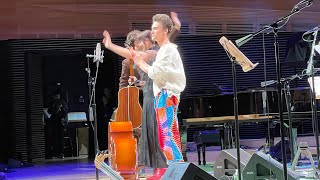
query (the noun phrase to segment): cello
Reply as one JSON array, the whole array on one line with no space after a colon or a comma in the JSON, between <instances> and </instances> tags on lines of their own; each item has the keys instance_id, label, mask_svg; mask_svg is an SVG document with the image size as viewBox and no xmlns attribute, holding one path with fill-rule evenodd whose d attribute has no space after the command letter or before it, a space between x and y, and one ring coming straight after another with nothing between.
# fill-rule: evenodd
<instances>
[{"instance_id":1,"label":"cello","mask_svg":"<svg viewBox=\"0 0 320 180\"><path fill-rule=\"evenodd\" d=\"M130 121L131 121L133 128L138 128L141 126L142 120L142 109L139 102L139 90L137 87L133 86L129 86L119 90L118 95L118 108L117 112L115 116L115 121L119 122ZM129 63L130 71L130 76L134 76L133 61L133 59L130 59L130 65Z\"/></svg>"},{"instance_id":2,"label":"cello","mask_svg":"<svg viewBox=\"0 0 320 180\"><path fill-rule=\"evenodd\" d=\"M114 122L109 122L108 133L108 143L109 161L111 166L115 171L119 172L121 176L125 179L137 179L137 141L133 135L133 129L141 127L142 117L142 109L139 103L139 89L134 86L129 86L119 90L118 95L118 109L116 113ZM130 59L130 76L134 75L133 65L133 61L134 60Z\"/></svg>"}]
</instances>

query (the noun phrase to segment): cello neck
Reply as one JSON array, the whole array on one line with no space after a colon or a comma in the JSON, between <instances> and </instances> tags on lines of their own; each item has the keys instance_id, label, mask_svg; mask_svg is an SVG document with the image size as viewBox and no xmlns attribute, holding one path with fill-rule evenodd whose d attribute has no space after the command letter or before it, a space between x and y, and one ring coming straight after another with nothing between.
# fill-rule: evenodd
<instances>
[{"instance_id":1,"label":"cello neck","mask_svg":"<svg viewBox=\"0 0 320 180\"><path fill-rule=\"evenodd\" d=\"M133 67L134 63L133 59L130 58L129 70L130 70L129 74L130 76L134 76L134 71Z\"/></svg>"},{"instance_id":2,"label":"cello neck","mask_svg":"<svg viewBox=\"0 0 320 180\"><path fill-rule=\"evenodd\" d=\"M129 70L130 70L129 74L130 76L134 76L134 69L133 68L134 62L132 58L130 58L129 61L130 61L129 64ZM130 102L129 100L127 105L128 107L128 114L127 112L128 117L127 117L129 121L131 121L130 112L131 111L130 106ZM127 95L130 100L130 92L128 89L128 94Z\"/></svg>"}]
</instances>

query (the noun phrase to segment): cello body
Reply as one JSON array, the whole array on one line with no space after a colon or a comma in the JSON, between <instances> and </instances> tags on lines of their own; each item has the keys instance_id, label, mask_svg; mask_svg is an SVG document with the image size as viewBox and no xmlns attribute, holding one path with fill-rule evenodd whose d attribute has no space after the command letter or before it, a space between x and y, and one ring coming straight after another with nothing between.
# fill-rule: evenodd
<instances>
[{"instance_id":1,"label":"cello body","mask_svg":"<svg viewBox=\"0 0 320 180\"><path fill-rule=\"evenodd\" d=\"M121 176L125 179L137 179L137 141L133 135L133 129L141 127L142 119L142 109L139 102L139 89L133 86L129 86L119 90L118 95L118 107L115 116L114 122L109 122L108 132L109 136L108 143L108 152L110 156L109 161L111 166L115 171L119 172ZM130 60L130 76L134 74L133 67L133 60Z\"/></svg>"},{"instance_id":2,"label":"cello body","mask_svg":"<svg viewBox=\"0 0 320 180\"><path fill-rule=\"evenodd\" d=\"M130 121L132 124L133 128L138 128L141 126L142 120L142 109L139 102L139 91L138 87L131 86L120 89L118 93L118 107L117 112L115 116L115 121L117 122L121 122Z\"/></svg>"},{"instance_id":3,"label":"cello body","mask_svg":"<svg viewBox=\"0 0 320 180\"><path fill-rule=\"evenodd\" d=\"M108 151L111 156L109 159L110 166L116 171L119 172L122 177L126 179L134 179L136 175L136 164L137 160L136 155L137 155L136 150L137 146L136 139L132 136L133 131L131 122L127 121L123 121L125 122L109 122L109 127L108 131L109 135L109 147Z\"/></svg>"}]
</instances>

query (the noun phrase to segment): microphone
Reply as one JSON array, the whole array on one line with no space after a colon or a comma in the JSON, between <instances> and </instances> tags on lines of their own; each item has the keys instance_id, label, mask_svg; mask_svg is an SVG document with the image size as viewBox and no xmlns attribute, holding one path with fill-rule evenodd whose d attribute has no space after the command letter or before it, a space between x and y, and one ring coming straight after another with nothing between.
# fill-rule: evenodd
<instances>
[{"instance_id":1,"label":"microphone","mask_svg":"<svg viewBox=\"0 0 320 180\"><path fill-rule=\"evenodd\" d=\"M101 44L99 43L97 43L96 48L94 51L94 55L87 54L86 57L93 57L93 62L99 62L103 63L104 53L103 49L102 51L101 48Z\"/></svg>"},{"instance_id":2,"label":"microphone","mask_svg":"<svg viewBox=\"0 0 320 180\"><path fill-rule=\"evenodd\" d=\"M244 44L253 38L253 36L254 35L250 34L237 40L235 42L238 47L242 46Z\"/></svg>"},{"instance_id":3,"label":"microphone","mask_svg":"<svg viewBox=\"0 0 320 180\"><path fill-rule=\"evenodd\" d=\"M100 43L97 43L96 48L95 52L94 50L95 55L94 58L94 62L101 60L100 59L101 50L101 46Z\"/></svg>"},{"instance_id":4,"label":"microphone","mask_svg":"<svg viewBox=\"0 0 320 180\"><path fill-rule=\"evenodd\" d=\"M103 51L101 51L101 44L99 43L97 43L96 50L95 49L95 54L93 62L97 62L98 61L102 63L103 63L103 59L104 55L103 57Z\"/></svg>"}]
</instances>

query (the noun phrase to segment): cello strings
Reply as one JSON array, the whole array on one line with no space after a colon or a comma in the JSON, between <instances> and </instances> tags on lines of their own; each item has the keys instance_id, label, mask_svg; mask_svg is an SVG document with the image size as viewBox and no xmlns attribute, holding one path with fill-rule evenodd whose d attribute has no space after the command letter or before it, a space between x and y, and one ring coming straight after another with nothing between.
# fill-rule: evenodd
<instances>
[{"instance_id":1,"label":"cello strings","mask_svg":"<svg viewBox=\"0 0 320 180\"><path fill-rule=\"evenodd\" d=\"M128 114L127 112L128 116L128 120L126 121L130 121L130 87L128 87L127 91L128 89L127 93L128 91L128 97L127 95L128 99L128 107L127 105L128 109Z\"/></svg>"}]
</instances>

